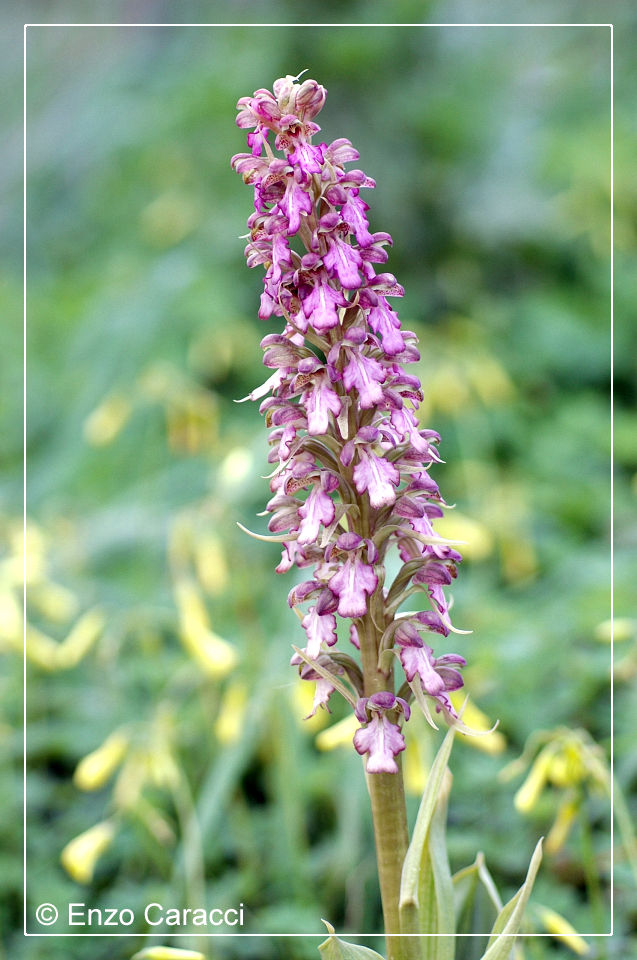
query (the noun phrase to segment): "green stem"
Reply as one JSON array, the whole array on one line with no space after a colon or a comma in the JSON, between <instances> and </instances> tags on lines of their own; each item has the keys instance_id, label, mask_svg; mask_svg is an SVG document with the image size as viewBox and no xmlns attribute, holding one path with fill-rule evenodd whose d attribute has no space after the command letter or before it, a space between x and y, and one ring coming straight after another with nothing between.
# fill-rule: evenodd
<instances>
[{"instance_id":1,"label":"green stem","mask_svg":"<svg viewBox=\"0 0 637 960\"><path fill-rule=\"evenodd\" d=\"M406 960L413 955L411 938L391 936L400 932L399 900L402 866L408 845L408 838L402 772L398 774L370 774L367 778L370 797L375 838L378 870L386 938L387 960Z\"/></svg>"},{"instance_id":2,"label":"green stem","mask_svg":"<svg viewBox=\"0 0 637 960\"><path fill-rule=\"evenodd\" d=\"M188 782L183 772L171 790L180 830L184 861L185 906L193 905L205 907L205 869L203 859L203 846L197 814ZM208 945L201 947L195 942L193 933L183 932L184 942L189 946L196 947L203 953L208 953Z\"/></svg>"},{"instance_id":3,"label":"green stem","mask_svg":"<svg viewBox=\"0 0 637 960\"><path fill-rule=\"evenodd\" d=\"M626 856L631 867L635 882L637 885L637 839L627 804L622 790L618 781L614 778L614 807L615 817Z\"/></svg>"},{"instance_id":4,"label":"green stem","mask_svg":"<svg viewBox=\"0 0 637 960\"><path fill-rule=\"evenodd\" d=\"M367 774L367 782L371 805L379 880L386 938L387 960L412 960L419 956L418 941L410 937L394 936L401 933L399 906L402 868L409 842L406 808L402 768L399 762L399 772L395 774ZM393 674L380 672L377 665L380 634L368 613L360 622L358 629L364 680L365 695L369 696L382 690L393 690Z\"/></svg>"},{"instance_id":5,"label":"green stem","mask_svg":"<svg viewBox=\"0 0 637 960\"><path fill-rule=\"evenodd\" d=\"M584 809L580 824L580 832L582 860L589 901L592 908L594 923L594 928L597 934L603 932L605 925L603 896L593 844L591 828ZM603 949L601 955L605 955Z\"/></svg>"}]
</instances>

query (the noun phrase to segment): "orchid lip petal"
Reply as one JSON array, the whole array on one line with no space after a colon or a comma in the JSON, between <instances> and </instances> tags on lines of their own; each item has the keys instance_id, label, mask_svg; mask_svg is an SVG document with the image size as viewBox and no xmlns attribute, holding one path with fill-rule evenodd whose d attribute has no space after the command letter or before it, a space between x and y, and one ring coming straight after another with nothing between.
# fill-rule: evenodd
<instances>
[{"instance_id":1,"label":"orchid lip petal","mask_svg":"<svg viewBox=\"0 0 637 960\"><path fill-rule=\"evenodd\" d=\"M368 723L357 730L354 736L354 748L362 755L367 753L366 769L367 773L397 773L399 769L394 758L405 749L405 741L398 725L394 724L383 714L376 713Z\"/></svg>"}]
</instances>

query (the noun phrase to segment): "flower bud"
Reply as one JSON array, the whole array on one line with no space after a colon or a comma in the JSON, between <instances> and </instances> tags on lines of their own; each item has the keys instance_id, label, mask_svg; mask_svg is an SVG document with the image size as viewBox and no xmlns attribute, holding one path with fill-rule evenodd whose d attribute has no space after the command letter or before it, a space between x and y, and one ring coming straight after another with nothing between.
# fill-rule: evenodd
<instances>
[{"instance_id":1,"label":"flower bud","mask_svg":"<svg viewBox=\"0 0 637 960\"><path fill-rule=\"evenodd\" d=\"M224 745L230 745L239 741L243 730L245 716L248 705L248 691L243 683L235 683L228 686L223 697L214 727L214 731L219 742Z\"/></svg>"},{"instance_id":2,"label":"flower bud","mask_svg":"<svg viewBox=\"0 0 637 960\"><path fill-rule=\"evenodd\" d=\"M540 918L546 930L553 935L567 946L575 953L580 956L586 956L589 952L589 946L583 938L577 933L575 929L566 919L556 912L549 908L539 905L537 908Z\"/></svg>"},{"instance_id":3,"label":"flower bud","mask_svg":"<svg viewBox=\"0 0 637 960\"><path fill-rule=\"evenodd\" d=\"M514 795L514 804L517 810L522 813L528 813L534 808L546 784L551 760L550 755L546 752L542 752L535 761L526 780Z\"/></svg>"},{"instance_id":4,"label":"flower bud","mask_svg":"<svg viewBox=\"0 0 637 960\"><path fill-rule=\"evenodd\" d=\"M56 653L56 666L60 669L67 669L76 666L91 649L102 632L106 624L106 619L103 613L97 608L93 608L82 615L77 621L63 642L58 647Z\"/></svg>"},{"instance_id":5,"label":"flower bud","mask_svg":"<svg viewBox=\"0 0 637 960\"><path fill-rule=\"evenodd\" d=\"M60 858L63 866L72 879L81 884L87 884L91 882L97 862L100 857L111 844L115 834L115 827L112 821L103 821L71 840L63 849Z\"/></svg>"},{"instance_id":6,"label":"flower bud","mask_svg":"<svg viewBox=\"0 0 637 960\"><path fill-rule=\"evenodd\" d=\"M345 746L351 749L352 738L359 726L357 719L352 713L317 735L315 742L318 749L322 751L330 751L338 747Z\"/></svg>"},{"instance_id":7,"label":"flower bud","mask_svg":"<svg viewBox=\"0 0 637 960\"><path fill-rule=\"evenodd\" d=\"M326 91L324 87L313 80L308 79L296 89L294 97L294 107L296 112L300 119L306 120L311 119L319 113L325 103L326 95Z\"/></svg>"},{"instance_id":8,"label":"flower bud","mask_svg":"<svg viewBox=\"0 0 637 960\"><path fill-rule=\"evenodd\" d=\"M103 400L89 415L84 422L83 431L86 441L92 446L97 447L106 446L116 439L130 418L132 411L132 404L126 396L118 393L113 393L103 399Z\"/></svg>"},{"instance_id":9,"label":"flower bud","mask_svg":"<svg viewBox=\"0 0 637 960\"><path fill-rule=\"evenodd\" d=\"M161 946L153 946L144 949L133 956L132 960L205 960L204 954L193 950Z\"/></svg>"},{"instance_id":10,"label":"flower bud","mask_svg":"<svg viewBox=\"0 0 637 960\"><path fill-rule=\"evenodd\" d=\"M204 602L195 583L183 577L175 584L175 593L179 614L179 634L183 644L196 662L212 677L222 677L232 670L237 661L238 657L235 647L217 635L211 628Z\"/></svg>"},{"instance_id":11,"label":"flower bud","mask_svg":"<svg viewBox=\"0 0 637 960\"><path fill-rule=\"evenodd\" d=\"M290 75L286 75L286 77L277 79L273 85L273 91L282 113L289 113L290 100L293 94L294 88L299 86L295 84L295 78Z\"/></svg>"},{"instance_id":12,"label":"flower bud","mask_svg":"<svg viewBox=\"0 0 637 960\"><path fill-rule=\"evenodd\" d=\"M116 731L107 738L98 748L87 755L80 761L75 771L73 779L76 786L82 790L91 791L100 789L108 780L123 760L128 748L129 740L127 736L120 731Z\"/></svg>"},{"instance_id":13,"label":"flower bud","mask_svg":"<svg viewBox=\"0 0 637 960\"><path fill-rule=\"evenodd\" d=\"M567 798L560 806L555 820L546 839L545 848L546 853L552 855L558 852L564 845L577 818L580 807L579 800Z\"/></svg>"}]
</instances>

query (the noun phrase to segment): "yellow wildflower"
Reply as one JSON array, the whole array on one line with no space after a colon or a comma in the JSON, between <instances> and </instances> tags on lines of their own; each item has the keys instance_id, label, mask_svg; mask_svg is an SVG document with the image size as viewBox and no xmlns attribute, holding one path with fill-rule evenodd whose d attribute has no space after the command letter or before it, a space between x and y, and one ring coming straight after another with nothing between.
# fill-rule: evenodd
<instances>
[{"instance_id":1,"label":"yellow wildflower","mask_svg":"<svg viewBox=\"0 0 637 960\"><path fill-rule=\"evenodd\" d=\"M84 757L79 763L75 771L73 779L76 786L82 790L91 791L100 789L108 780L123 760L128 748L129 742L128 736L120 731L115 731L95 750Z\"/></svg>"},{"instance_id":2,"label":"yellow wildflower","mask_svg":"<svg viewBox=\"0 0 637 960\"><path fill-rule=\"evenodd\" d=\"M69 875L78 883L87 884L91 882L97 862L102 855L110 845L115 835L115 826L113 821L104 821L97 824L73 839L63 849L60 858L63 866Z\"/></svg>"},{"instance_id":3,"label":"yellow wildflower","mask_svg":"<svg viewBox=\"0 0 637 960\"><path fill-rule=\"evenodd\" d=\"M538 906L537 909L541 920L546 930L570 948L574 952L580 956L586 956L589 952L589 946L566 919L552 909L542 906Z\"/></svg>"}]
</instances>

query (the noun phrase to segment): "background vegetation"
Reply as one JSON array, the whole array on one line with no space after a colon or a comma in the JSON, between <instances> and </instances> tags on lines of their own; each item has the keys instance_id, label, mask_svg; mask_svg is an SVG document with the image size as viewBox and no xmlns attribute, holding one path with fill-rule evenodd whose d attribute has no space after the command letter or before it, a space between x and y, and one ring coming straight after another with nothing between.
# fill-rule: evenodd
<instances>
[{"instance_id":1,"label":"background vegetation","mask_svg":"<svg viewBox=\"0 0 637 960\"><path fill-rule=\"evenodd\" d=\"M371 197L371 226L394 236L389 266L406 288L401 321L421 337L424 423L441 431L445 464L435 472L447 500L458 505L446 523L468 543L455 594L455 622L474 633L458 639L472 703L500 728L481 750L463 740L454 749L449 835L453 870L472 862L480 849L505 896L519 885L537 837L549 832L559 809L572 828L546 856L534 895L533 930L551 929L543 906L555 909L583 933L609 931L611 846L607 767L610 755L610 363L610 92L608 28L397 27L30 28L28 32L28 611L27 782L29 930L39 902L128 906L139 912L152 899L168 905L246 905L246 931L321 933L323 916L344 931L378 931L380 917L365 783L358 755L325 732L343 713L302 722L308 709L287 658L299 629L284 600L294 575L275 578L276 548L244 538L234 521L255 528L267 497L266 432L254 405L233 403L262 381L257 273L244 268L242 240L252 194L229 168L229 156L244 149L244 134L234 126L236 98L303 68L328 88L322 138L350 137L378 185ZM615 510L616 521L615 772L622 802L615 844L615 937L590 940L591 958L628 957L635 946L634 850L628 829L637 769L634 747L635 687L634 553L635 539L634 323L616 323ZM7 468L2 485L3 794L19 795L21 741L10 729L20 713L21 479L19 370L1 415ZM19 835L4 818L0 878L8 958L120 959L139 949L142 939L22 939ZM635 183L629 171L629 100L619 89L616 108L616 307L625 316L634 297ZM152 941L209 949L210 958L314 958L316 939L197 940L160 931ZM545 788L513 800L536 754L508 780L499 776L535 729L568 732ZM422 728L407 750L412 812L437 740ZM525 958L543 960L568 953L566 945L544 938L524 941ZM8 260L1 280L7 306L19 307L22 279ZM6 332L6 355L20 356L18 328ZM430 8L430 20L445 20L446 6Z\"/></svg>"}]
</instances>

